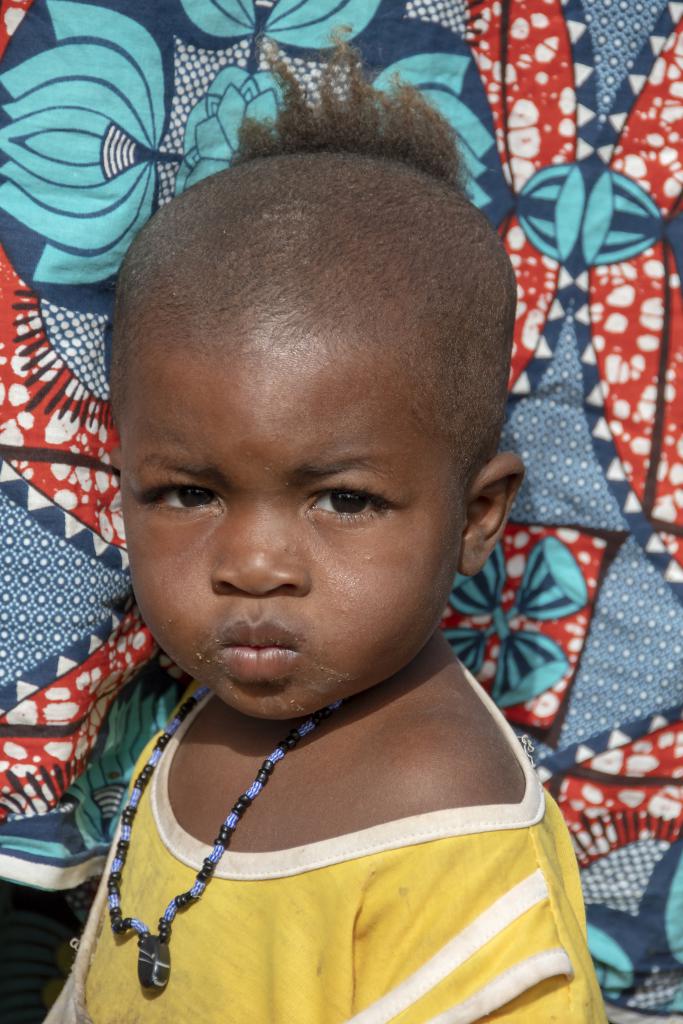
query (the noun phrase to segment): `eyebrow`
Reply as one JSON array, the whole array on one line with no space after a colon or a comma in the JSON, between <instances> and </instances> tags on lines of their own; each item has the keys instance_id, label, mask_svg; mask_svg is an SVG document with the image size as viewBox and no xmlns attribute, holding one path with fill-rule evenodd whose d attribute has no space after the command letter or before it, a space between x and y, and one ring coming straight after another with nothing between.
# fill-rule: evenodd
<instances>
[{"instance_id":1,"label":"eyebrow","mask_svg":"<svg viewBox=\"0 0 683 1024\"><path fill-rule=\"evenodd\" d=\"M371 457L359 455L336 459L327 463L304 463L294 468L291 472L292 479L303 482L338 475L351 470L368 469L381 475L386 473ZM155 466L170 471L182 473L192 476L212 476L223 480L227 478L219 467L210 464L192 465L187 463L181 458L165 457L156 453L151 453L142 458L141 463L143 467Z\"/></svg>"},{"instance_id":2,"label":"eyebrow","mask_svg":"<svg viewBox=\"0 0 683 1024\"><path fill-rule=\"evenodd\" d=\"M196 474L207 471L212 472L219 472L217 468L209 465L201 466L193 466L183 460L182 457L165 456L155 453L151 453L142 457L140 464L145 467L152 466L157 466L164 469L186 472L190 474Z\"/></svg>"},{"instance_id":3,"label":"eyebrow","mask_svg":"<svg viewBox=\"0 0 683 1024\"><path fill-rule=\"evenodd\" d=\"M193 464L180 457L175 458L171 456L166 457L153 453L142 457L139 464L141 469L157 469L166 473L180 474L190 478L195 478L199 477L222 484L227 482L225 475L220 468L209 463L199 464Z\"/></svg>"},{"instance_id":4,"label":"eyebrow","mask_svg":"<svg viewBox=\"0 0 683 1024\"><path fill-rule=\"evenodd\" d=\"M313 480L336 475L356 469L367 469L383 475L383 471L376 461L368 457L360 456L351 456L328 463L316 464L309 463L303 464L294 470L293 475L296 479L307 480Z\"/></svg>"}]
</instances>

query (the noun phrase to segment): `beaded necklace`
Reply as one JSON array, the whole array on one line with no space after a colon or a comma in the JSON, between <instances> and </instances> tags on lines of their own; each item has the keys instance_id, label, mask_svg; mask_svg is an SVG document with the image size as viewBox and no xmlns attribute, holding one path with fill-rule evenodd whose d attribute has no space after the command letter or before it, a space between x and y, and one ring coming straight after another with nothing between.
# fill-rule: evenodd
<instances>
[{"instance_id":1,"label":"beaded necklace","mask_svg":"<svg viewBox=\"0 0 683 1024\"><path fill-rule=\"evenodd\" d=\"M138 935L138 978L144 988L164 989L169 979L171 966L169 946L172 924L178 910L192 905L200 898L231 840L231 836L244 812L263 789L275 766L304 736L313 731L322 719L326 718L342 705L341 699L317 711L300 726L291 730L262 764L248 790L239 797L221 826L210 854L204 860L190 889L172 898L158 923L158 935L153 935L147 925L137 917L122 917L120 894L120 886L123 868L130 842L133 822L141 796L162 756L164 749L183 721L208 693L210 688L203 686L182 704L176 716L158 739L147 763L135 781L129 801L122 814L122 826L107 883L109 915L113 934L122 934L133 929Z\"/></svg>"}]
</instances>

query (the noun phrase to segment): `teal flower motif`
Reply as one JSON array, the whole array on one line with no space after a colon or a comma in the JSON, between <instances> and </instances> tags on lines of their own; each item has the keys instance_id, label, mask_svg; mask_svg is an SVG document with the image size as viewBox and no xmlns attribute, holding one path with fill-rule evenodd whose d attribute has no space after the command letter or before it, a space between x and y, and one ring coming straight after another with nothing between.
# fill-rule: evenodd
<instances>
[{"instance_id":1,"label":"teal flower motif","mask_svg":"<svg viewBox=\"0 0 683 1024\"><path fill-rule=\"evenodd\" d=\"M683 855L681 855L674 871L666 904L665 913L665 927L668 944L673 955L679 963L683 963ZM683 1009L683 985L678 994L679 1005L671 1009Z\"/></svg>"},{"instance_id":2,"label":"teal flower motif","mask_svg":"<svg viewBox=\"0 0 683 1024\"><path fill-rule=\"evenodd\" d=\"M273 76L267 72L250 73L238 67L228 67L221 71L213 81L207 93L191 111L186 126L184 140L184 158L176 180L176 194L181 192L204 178L228 167L237 146L239 126L245 117L262 120L275 118L277 111L279 95Z\"/></svg>"},{"instance_id":3,"label":"teal flower motif","mask_svg":"<svg viewBox=\"0 0 683 1024\"><path fill-rule=\"evenodd\" d=\"M661 214L656 204L638 183L615 171L589 161L543 167L531 177L522 190L518 202L518 214L525 234L540 251L572 269L610 264L631 259L649 247L661 236L662 224Z\"/></svg>"},{"instance_id":4,"label":"teal flower motif","mask_svg":"<svg viewBox=\"0 0 683 1024\"><path fill-rule=\"evenodd\" d=\"M61 804L75 803L74 821L82 843L87 850L111 843L123 804L134 765L148 739L165 725L179 695L178 686L171 686L162 695L149 686L139 686L139 676L137 681L114 702L106 723L106 737L100 751L95 751L86 770L69 788Z\"/></svg>"},{"instance_id":5,"label":"teal flower motif","mask_svg":"<svg viewBox=\"0 0 683 1024\"><path fill-rule=\"evenodd\" d=\"M620 998L624 992L633 987L634 979L634 966L630 958L619 942L602 929L589 922L587 926L589 948L593 958L599 983L604 994L607 998L612 1000Z\"/></svg>"},{"instance_id":6,"label":"teal flower motif","mask_svg":"<svg viewBox=\"0 0 683 1024\"><path fill-rule=\"evenodd\" d=\"M381 0L278 0L266 23L265 30L266 35L281 44L318 49L330 47L332 33L341 26L350 29L346 38L352 38L364 30L374 16Z\"/></svg>"},{"instance_id":7,"label":"teal flower motif","mask_svg":"<svg viewBox=\"0 0 683 1024\"><path fill-rule=\"evenodd\" d=\"M574 614L586 605L587 589L581 570L568 548L555 538L547 536L537 544L530 553L514 605L506 612L499 606L506 576L504 559L500 546L496 548L481 572L473 577L457 576L451 596L451 605L463 614L473 616L491 616L490 626L480 629L465 626L445 630L446 635L458 655L475 675L482 666L487 639L495 633L500 638L500 649L492 694L501 707L525 702L556 684L567 671L568 661L560 646L551 638L531 629L513 629L510 622L520 615L532 621L550 621Z\"/></svg>"},{"instance_id":8,"label":"teal flower motif","mask_svg":"<svg viewBox=\"0 0 683 1024\"><path fill-rule=\"evenodd\" d=\"M381 0L277 0L277 2L261 4L272 8L260 30L269 38L281 44L303 48L322 49L331 46L331 34L342 26L349 30L346 38L352 38L364 30L376 13ZM257 17L253 0L181 0L186 16L208 35L230 38L250 36L257 32Z\"/></svg>"},{"instance_id":9,"label":"teal flower motif","mask_svg":"<svg viewBox=\"0 0 683 1024\"><path fill-rule=\"evenodd\" d=\"M249 0L181 0L182 6L187 16L196 26L209 35L228 38L237 38L252 35L257 27L253 3Z\"/></svg>"},{"instance_id":10,"label":"teal flower motif","mask_svg":"<svg viewBox=\"0 0 683 1024\"><path fill-rule=\"evenodd\" d=\"M62 803L75 802L74 824L86 849L95 848L111 842L136 761L149 738L164 726L179 696L179 686L171 686L161 695L149 686L140 685L140 678L113 703L106 722L106 738L102 747L94 751L87 769L67 790Z\"/></svg>"},{"instance_id":11,"label":"teal flower motif","mask_svg":"<svg viewBox=\"0 0 683 1024\"><path fill-rule=\"evenodd\" d=\"M374 81L375 89L388 90L397 76L402 82L420 89L424 96L447 120L459 137L460 149L468 174L467 190L470 199L483 211L492 201L493 195L501 192L501 172L490 115L482 115L482 109L473 109L471 98L481 87L472 56L469 52L460 54L436 52L429 52L415 55L402 59L385 68Z\"/></svg>"},{"instance_id":12,"label":"teal flower motif","mask_svg":"<svg viewBox=\"0 0 683 1024\"><path fill-rule=\"evenodd\" d=\"M66 790L57 808L45 814L40 782L28 774L22 787L22 795L33 811L10 816L0 831L0 853L36 860L43 863L70 866L80 878L88 877L93 868L93 858L105 854L113 836L136 762L147 742L166 724L188 683L170 678L155 659L139 672L117 697L109 711L86 769Z\"/></svg>"},{"instance_id":13,"label":"teal flower motif","mask_svg":"<svg viewBox=\"0 0 683 1024\"><path fill-rule=\"evenodd\" d=\"M57 42L55 46L41 52L0 76L0 82L13 99L2 107L6 122L0 130L0 151L6 159L0 170L0 207L47 241L34 273L34 280L65 284L93 282L113 275L134 235L150 215L156 182L153 157L162 133L164 117L164 87L161 56L152 36L132 19L103 7L62 0L47 0Z\"/></svg>"}]
</instances>

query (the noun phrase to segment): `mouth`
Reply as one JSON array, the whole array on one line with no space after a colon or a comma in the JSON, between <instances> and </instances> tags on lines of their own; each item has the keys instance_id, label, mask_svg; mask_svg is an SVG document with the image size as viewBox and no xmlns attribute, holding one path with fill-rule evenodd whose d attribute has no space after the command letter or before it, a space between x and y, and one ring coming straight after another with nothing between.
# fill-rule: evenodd
<instances>
[{"instance_id":1,"label":"mouth","mask_svg":"<svg viewBox=\"0 0 683 1024\"><path fill-rule=\"evenodd\" d=\"M275 682L290 674L300 656L299 652L283 647L256 647L229 645L220 650L214 660L223 666L234 681L244 684L253 684Z\"/></svg>"},{"instance_id":2,"label":"mouth","mask_svg":"<svg viewBox=\"0 0 683 1024\"><path fill-rule=\"evenodd\" d=\"M299 642L294 633L282 624L273 622L263 622L258 624L242 623L234 624L217 638L219 646L212 659L216 663L221 664L232 678L238 683L251 684L275 682L290 674L300 657Z\"/></svg>"}]
</instances>

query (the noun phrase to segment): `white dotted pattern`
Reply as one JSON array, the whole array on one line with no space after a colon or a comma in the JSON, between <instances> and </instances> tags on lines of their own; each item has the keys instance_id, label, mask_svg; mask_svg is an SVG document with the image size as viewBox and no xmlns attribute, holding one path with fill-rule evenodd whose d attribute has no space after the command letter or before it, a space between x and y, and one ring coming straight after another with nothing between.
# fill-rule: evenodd
<instances>
[{"instance_id":1,"label":"white dotted pattern","mask_svg":"<svg viewBox=\"0 0 683 1024\"><path fill-rule=\"evenodd\" d=\"M106 373L104 333L109 319L105 316L92 313L78 312L41 300L40 307L45 330L52 346L83 385L97 398L107 399L109 395L109 387Z\"/></svg>"},{"instance_id":2,"label":"white dotted pattern","mask_svg":"<svg viewBox=\"0 0 683 1024\"><path fill-rule=\"evenodd\" d=\"M106 567L45 530L27 513L0 493L0 707L11 707L17 702L13 684L27 671L85 637L107 616L106 602L127 592L129 585L127 574Z\"/></svg>"},{"instance_id":3,"label":"white dotted pattern","mask_svg":"<svg viewBox=\"0 0 683 1024\"><path fill-rule=\"evenodd\" d=\"M283 51L281 55L283 61L291 71L305 91L309 102L315 103L319 96L319 87L324 61L318 61L291 56ZM268 62L261 58L259 65L259 71L269 71Z\"/></svg>"},{"instance_id":4,"label":"white dotted pattern","mask_svg":"<svg viewBox=\"0 0 683 1024\"><path fill-rule=\"evenodd\" d=\"M563 328L553 359L533 395L512 404L508 421L504 428L501 447L515 449L525 462L527 473L514 508L513 516L517 521L547 523L577 523L599 529L626 530L626 524L605 480L604 471L597 461L584 411L581 368L574 329L568 322Z\"/></svg>"},{"instance_id":5,"label":"white dotted pattern","mask_svg":"<svg viewBox=\"0 0 683 1024\"><path fill-rule=\"evenodd\" d=\"M590 32L594 50L594 61L598 83L597 94L599 112L604 115L610 111L619 87L625 76L633 69L636 58L643 44L653 28L665 4L664 0L651 0L647 3L640 0L584 0L585 19Z\"/></svg>"},{"instance_id":6,"label":"white dotted pattern","mask_svg":"<svg viewBox=\"0 0 683 1024\"><path fill-rule=\"evenodd\" d=\"M559 742L560 747L586 740L589 736L669 707L680 700L680 680L683 674L683 610L659 572L653 567L633 538L628 538L612 564L600 591L593 619L572 693L572 698Z\"/></svg>"},{"instance_id":7,"label":"white dotted pattern","mask_svg":"<svg viewBox=\"0 0 683 1024\"><path fill-rule=\"evenodd\" d=\"M438 24L459 34L464 33L467 25L467 3L463 0L409 0L406 6L406 17L420 20L424 22Z\"/></svg>"},{"instance_id":8,"label":"white dotted pattern","mask_svg":"<svg viewBox=\"0 0 683 1024\"><path fill-rule=\"evenodd\" d=\"M251 45L251 40L242 40L223 50L207 50L176 38L174 60L174 92L170 110L168 130L159 147L160 152L182 156L186 122L192 109L204 97L217 74L228 65L246 68ZM176 177L180 161L158 164L159 180L159 206L169 202L174 194Z\"/></svg>"},{"instance_id":9,"label":"white dotted pattern","mask_svg":"<svg viewBox=\"0 0 683 1024\"><path fill-rule=\"evenodd\" d=\"M635 917L639 912L639 906L655 868L669 848L669 843L652 839L642 839L611 852L608 857L601 858L583 870L581 875L585 901L589 904L599 904Z\"/></svg>"},{"instance_id":10,"label":"white dotted pattern","mask_svg":"<svg viewBox=\"0 0 683 1024\"><path fill-rule=\"evenodd\" d=\"M652 975L646 978L643 984L638 990L636 994L627 1000L627 1005L633 1008L654 1010L661 1009L666 1010L668 1004L680 990L681 984L681 969L674 971L657 971L655 964L652 968ZM673 1022L676 1020L677 1015L665 1018ZM657 1020L663 1020L658 1015Z\"/></svg>"}]
</instances>

